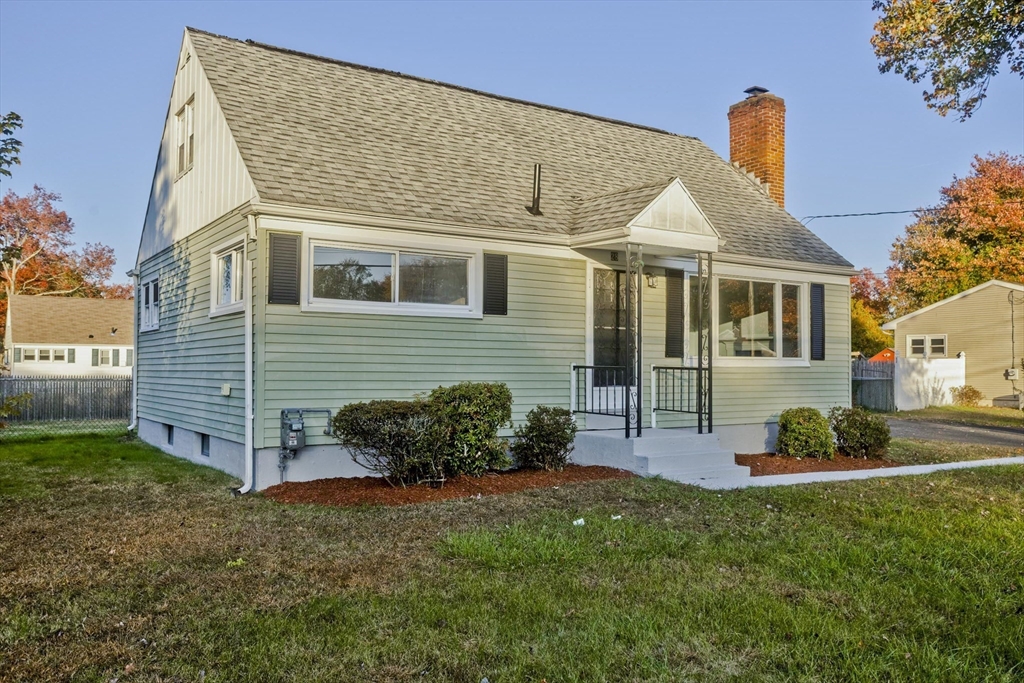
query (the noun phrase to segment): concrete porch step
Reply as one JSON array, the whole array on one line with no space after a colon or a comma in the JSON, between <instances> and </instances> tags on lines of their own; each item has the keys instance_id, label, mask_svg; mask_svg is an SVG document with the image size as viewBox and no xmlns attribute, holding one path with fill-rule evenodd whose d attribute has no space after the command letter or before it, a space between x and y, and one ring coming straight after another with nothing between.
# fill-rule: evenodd
<instances>
[{"instance_id":1,"label":"concrete porch step","mask_svg":"<svg viewBox=\"0 0 1024 683\"><path fill-rule=\"evenodd\" d=\"M572 459L577 464L610 466L628 470L644 476L660 476L677 481L729 478L734 479L749 477L749 468L736 466L734 453L721 448L717 436L713 434L698 434L691 430L648 429L639 437L626 439L621 432L578 432Z\"/></svg>"}]
</instances>

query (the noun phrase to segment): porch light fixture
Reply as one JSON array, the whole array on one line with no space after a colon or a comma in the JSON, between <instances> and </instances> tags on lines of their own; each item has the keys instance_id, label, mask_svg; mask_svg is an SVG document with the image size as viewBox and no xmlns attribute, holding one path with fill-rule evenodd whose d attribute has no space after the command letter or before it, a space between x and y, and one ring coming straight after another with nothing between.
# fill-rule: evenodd
<instances>
[{"instance_id":1,"label":"porch light fixture","mask_svg":"<svg viewBox=\"0 0 1024 683\"><path fill-rule=\"evenodd\" d=\"M647 280L647 283L650 288L657 288L657 276L653 274L648 273L646 276Z\"/></svg>"}]
</instances>

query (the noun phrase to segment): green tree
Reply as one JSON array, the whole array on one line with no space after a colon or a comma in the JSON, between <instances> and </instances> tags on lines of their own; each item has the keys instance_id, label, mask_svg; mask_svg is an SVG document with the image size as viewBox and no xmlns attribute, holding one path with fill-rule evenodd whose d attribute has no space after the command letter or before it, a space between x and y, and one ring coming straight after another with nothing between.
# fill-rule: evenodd
<instances>
[{"instance_id":1,"label":"green tree","mask_svg":"<svg viewBox=\"0 0 1024 683\"><path fill-rule=\"evenodd\" d=\"M12 172L8 169L13 165L20 165L20 159L19 155L22 144L19 140L13 137L14 132L23 126L22 118L16 113L11 112L0 118L0 175L10 177Z\"/></svg>"},{"instance_id":2,"label":"green tree","mask_svg":"<svg viewBox=\"0 0 1024 683\"><path fill-rule=\"evenodd\" d=\"M878 321L872 313L860 299L851 298L851 351L858 351L864 355L870 357L887 348L892 344L892 338L882 330Z\"/></svg>"},{"instance_id":3,"label":"green tree","mask_svg":"<svg viewBox=\"0 0 1024 683\"><path fill-rule=\"evenodd\" d=\"M871 40L882 73L893 71L915 84L929 78L933 89L924 91L923 96L927 106L943 116L950 112L959 112L961 122L970 117L985 98L990 79L997 74L1004 58L1012 71L1024 77L1024 3L1019 0L874 0L873 9L881 12Z\"/></svg>"}]
</instances>

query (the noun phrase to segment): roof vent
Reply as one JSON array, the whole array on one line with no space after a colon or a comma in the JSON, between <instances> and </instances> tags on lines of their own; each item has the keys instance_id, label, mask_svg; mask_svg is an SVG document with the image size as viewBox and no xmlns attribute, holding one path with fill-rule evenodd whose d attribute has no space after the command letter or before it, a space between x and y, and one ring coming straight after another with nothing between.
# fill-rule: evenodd
<instances>
[{"instance_id":1,"label":"roof vent","mask_svg":"<svg viewBox=\"0 0 1024 683\"><path fill-rule=\"evenodd\" d=\"M534 164L534 170L533 193L532 204L526 207L526 208L531 214L536 216L543 215L540 208L541 190L541 163Z\"/></svg>"},{"instance_id":2,"label":"roof vent","mask_svg":"<svg viewBox=\"0 0 1024 683\"><path fill-rule=\"evenodd\" d=\"M760 86L752 86L744 90L748 97L748 99L769 92L768 89Z\"/></svg>"}]
</instances>

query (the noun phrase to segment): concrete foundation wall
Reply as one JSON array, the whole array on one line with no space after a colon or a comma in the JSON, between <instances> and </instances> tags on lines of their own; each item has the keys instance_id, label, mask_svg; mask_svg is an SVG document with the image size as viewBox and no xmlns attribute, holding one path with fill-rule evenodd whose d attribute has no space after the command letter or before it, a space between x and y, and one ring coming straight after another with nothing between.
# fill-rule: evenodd
<instances>
[{"instance_id":1,"label":"concrete foundation wall","mask_svg":"<svg viewBox=\"0 0 1024 683\"><path fill-rule=\"evenodd\" d=\"M255 488L261 490L286 481L298 482L329 478L375 476L373 473L356 464L345 450L336 445L319 445L303 448L294 459L287 460L283 475L279 468L279 456L277 448L257 449Z\"/></svg>"},{"instance_id":2,"label":"concrete foundation wall","mask_svg":"<svg viewBox=\"0 0 1024 683\"><path fill-rule=\"evenodd\" d=\"M173 444L168 443L167 424L140 417L138 428L140 437L143 441L159 448L168 454L185 459L198 464L209 466L240 478L245 474L244 444L213 436L210 437L210 456L201 455L201 433L175 425Z\"/></svg>"}]
</instances>

